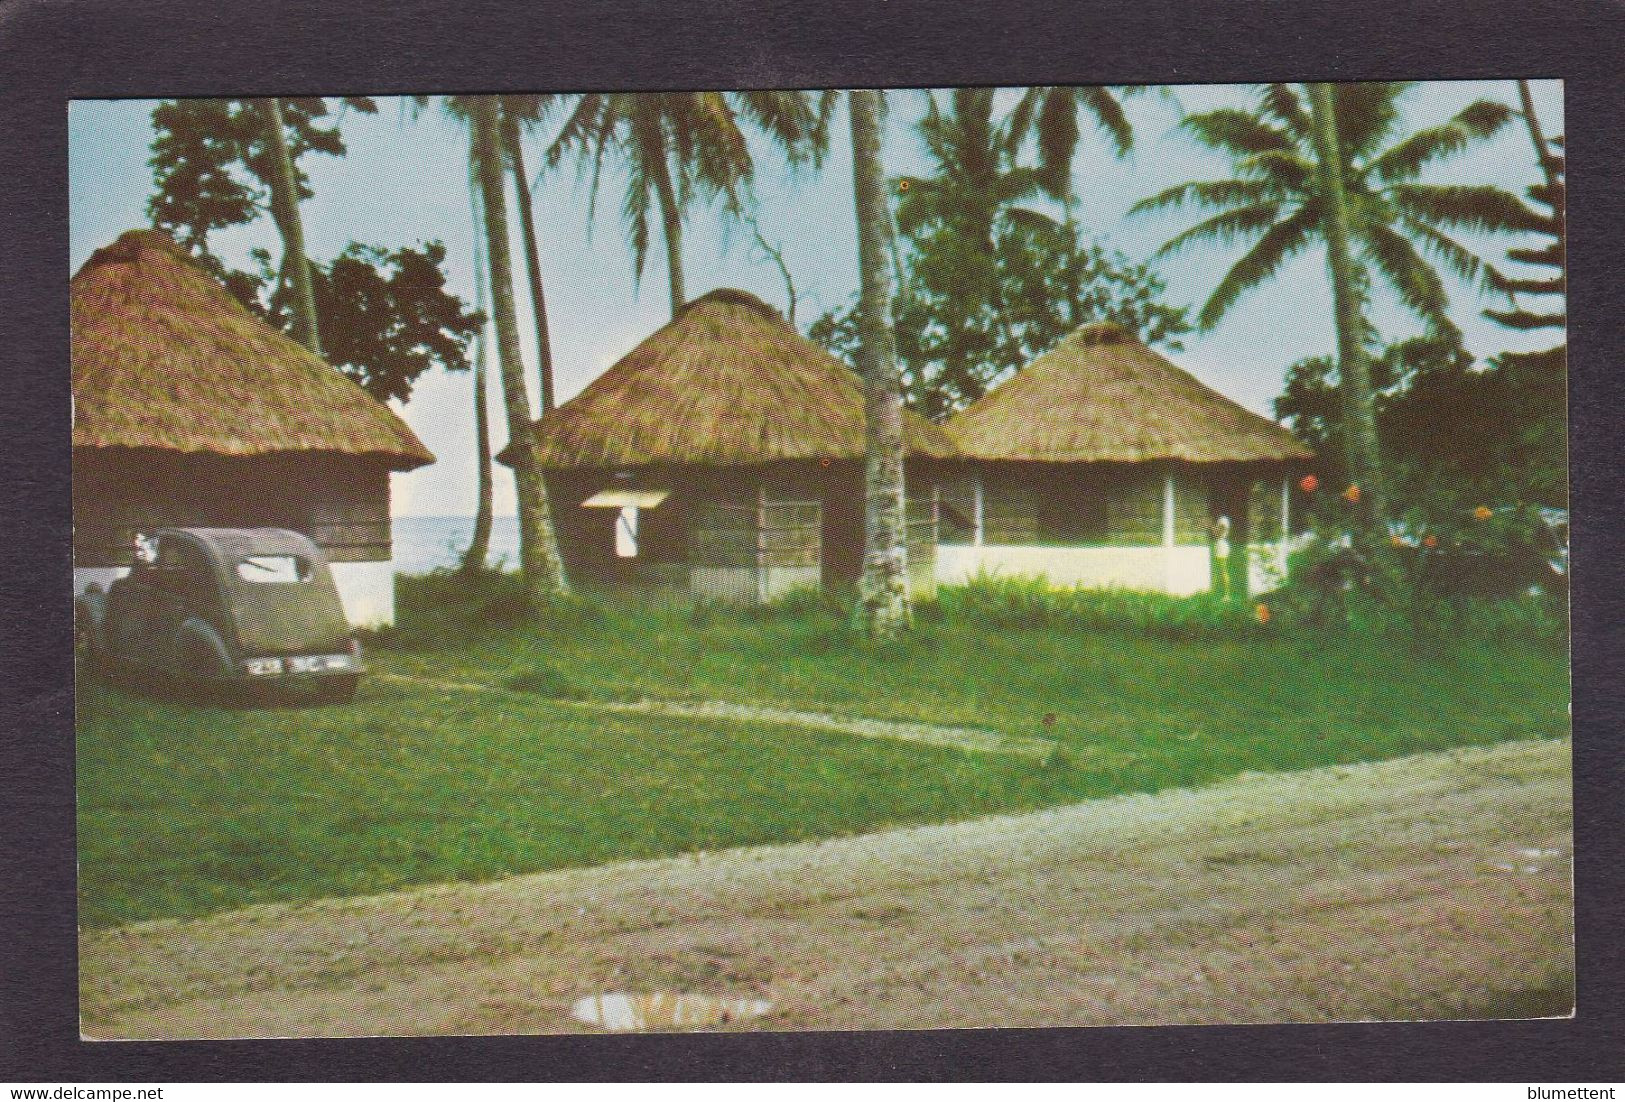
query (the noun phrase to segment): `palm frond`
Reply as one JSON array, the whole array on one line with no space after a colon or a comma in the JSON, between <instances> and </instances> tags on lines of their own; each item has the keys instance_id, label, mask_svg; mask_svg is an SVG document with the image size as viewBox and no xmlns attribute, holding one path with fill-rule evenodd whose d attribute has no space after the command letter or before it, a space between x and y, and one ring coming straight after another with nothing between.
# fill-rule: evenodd
<instances>
[{"instance_id":1,"label":"palm frond","mask_svg":"<svg viewBox=\"0 0 1625 1102\"><path fill-rule=\"evenodd\" d=\"M1332 84L1334 109L1339 140L1350 161L1360 159L1381 146L1392 134L1399 121L1401 99L1414 87L1414 82L1355 82Z\"/></svg>"},{"instance_id":2,"label":"palm frond","mask_svg":"<svg viewBox=\"0 0 1625 1102\"><path fill-rule=\"evenodd\" d=\"M1244 179L1192 181L1181 184L1140 200L1130 207L1128 213L1135 215L1161 210L1195 207L1212 210L1223 210L1246 204L1253 204L1284 199L1286 193L1262 180Z\"/></svg>"},{"instance_id":3,"label":"palm frond","mask_svg":"<svg viewBox=\"0 0 1625 1102\"><path fill-rule=\"evenodd\" d=\"M1476 142L1489 138L1501 129L1513 115L1512 109L1502 104L1481 100L1471 104L1445 123L1418 131L1390 147L1370 161L1365 171L1384 183L1415 179L1426 166L1434 162L1460 153Z\"/></svg>"},{"instance_id":4,"label":"palm frond","mask_svg":"<svg viewBox=\"0 0 1625 1102\"><path fill-rule=\"evenodd\" d=\"M1238 156L1268 152L1293 152L1295 142L1285 131L1244 110L1232 108L1221 108L1185 117L1180 126L1200 142L1212 149Z\"/></svg>"},{"instance_id":5,"label":"palm frond","mask_svg":"<svg viewBox=\"0 0 1625 1102\"><path fill-rule=\"evenodd\" d=\"M1431 327L1448 326L1448 297L1437 273L1404 236L1385 225L1367 226L1359 238L1361 253L1397 292L1402 303Z\"/></svg>"},{"instance_id":6,"label":"palm frond","mask_svg":"<svg viewBox=\"0 0 1625 1102\"><path fill-rule=\"evenodd\" d=\"M1281 204L1272 201L1260 203L1226 211L1186 229L1165 243L1155 254L1159 258L1173 256L1195 243L1214 243L1225 247L1234 244L1238 239L1263 233L1280 222Z\"/></svg>"},{"instance_id":7,"label":"palm frond","mask_svg":"<svg viewBox=\"0 0 1625 1102\"><path fill-rule=\"evenodd\" d=\"M1281 124L1290 133L1306 140L1311 131L1312 124L1309 113L1294 88L1289 84L1276 82L1264 85L1259 91L1258 98L1261 113Z\"/></svg>"},{"instance_id":8,"label":"palm frond","mask_svg":"<svg viewBox=\"0 0 1625 1102\"><path fill-rule=\"evenodd\" d=\"M1464 282L1487 292L1506 292L1506 280L1497 269L1457 241L1426 222L1409 216L1401 216L1401 226L1405 232L1420 242L1425 253L1431 256Z\"/></svg>"},{"instance_id":9,"label":"palm frond","mask_svg":"<svg viewBox=\"0 0 1625 1102\"><path fill-rule=\"evenodd\" d=\"M1491 185L1444 185L1396 184L1384 190L1383 195L1403 214L1428 223L1482 233L1551 232L1551 220L1528 207L1512 194Z\"/></svg>"},{"instance_id":10,"label":"palm frond","mask_svg":"<svg viewBox=\"0 0 1625 1102\"><path fill-rule=\"evenodd\" d=\"M1120 158L1127 155L1133 148L1133 131L1120 102L1110 89L1103 87L1087 87L1076 90L1081 104L1089 109L1100 126L1112 140L1115 154Z\"/></svg>"},{"instance_id":11,"label":"palm frond","mask_svg":"<svg viewBox=\"0 0 1625 1102\"><path fill-rule=\"evenodd\" d=\"M1320 224L1320 208L1316 202L1301 207L1286 219L1275 223L1243 257L1228 271L1202 308L1198 316L1198 325L1204 329L1212 329L1246 292L1258 286L1278 271L1282 265L1309 245Z\"/></svg>"}]
</instances>

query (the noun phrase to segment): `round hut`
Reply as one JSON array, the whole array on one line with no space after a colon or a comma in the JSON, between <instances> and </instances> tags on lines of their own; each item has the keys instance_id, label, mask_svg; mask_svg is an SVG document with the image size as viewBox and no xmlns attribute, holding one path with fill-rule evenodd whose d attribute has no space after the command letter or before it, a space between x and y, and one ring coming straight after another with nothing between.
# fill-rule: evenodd
<instances>
[{"instance_id":1,"label":"round hut","mask_svg":"<svg viewBox=\"0 0 1625 1102\"><path fill-rule=\"evenodd\" d=\"M1284 429L1207 387L1114 323L1086 325L948 421L946 427L966 462L966 476L948 486L948 502L967 522L946 535L938 554L939 580L959 583L982 572L1044 577L1056 585L1124 588L1187 595L1215 588L1237 596L1284 566L1290 508L1290 473L1314 457Z\"/></svg>"},{"instance_id":2,"label":"round hut","mask_svg":"<svg viewBox=\"0 0 1625 1102\"><path fill-rule=\"evenodd\" d=\"M283 527L304 533L324 548L351 623L370 627L393 620L394 585L389 504L389 474L433 462L433 457L398 416L333 367L251 313L168 236L155 230L128 231L88 260L70 283L75 592L94 580L105 584L131 564L135 534L164 526Z\"/></svg>"},{"instance_id":3,"label":"round hut","mask_svg":"<svg viewBox=\"0 0 1625 1102\"><path fill-rule=\"evenodd\" d=\"M864 496L864 402L859 378L851 368L802 336L772 307L744 291L719 289L691 302L574 398L535 422L534 431L566 568L574 581L677 585L709 598L741 602L764 601L792 589L855 580L862 568ZM911 581L916 591L934 586L938 463L954 454L944 430L909 412L904 425ZM498 458L511 463L512 446Z\"/></svg>"}]
</instances>

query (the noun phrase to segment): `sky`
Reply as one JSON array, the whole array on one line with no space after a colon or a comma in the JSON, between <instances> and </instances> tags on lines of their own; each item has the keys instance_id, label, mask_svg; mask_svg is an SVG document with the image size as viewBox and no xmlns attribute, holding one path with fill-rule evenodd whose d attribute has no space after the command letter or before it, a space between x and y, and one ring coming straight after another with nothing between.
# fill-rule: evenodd
<instances>
[{"instance_id":1,"label":"sky","mask_svg":"<svg viewBox=\"0 0 1625 1102\"><path fill-rule=\"evenodd\" d=\"M433 106L418 112L398 98L381 98L376 116L346 112L339 122L349 152L342 159L313 154L301 161L314 194L302 207L307 250L317 261L329 261L352 241L392 247L439 239L447 246L449 289L473 304L473 219L468 198L466 132ZM591 219L588 184L568 164L541 176L534 191L544 284L559 400L567 400L670 318L667 272L657 225L642 282L636 281L620 215L622 173L607 168ZM1246 85L1185 85L1125 101L1136 143L1128 157L1114 158L1103 135L1086 131L1073 172L1080 220L1100 241L1137 261L1152 260L1160 245L1196 219L1188 214L1129 215L1134 202L1180 182L1229 176L1226 158L1197 146L1178 128L1182 114L1252 102ZM1213 388L1268 417L1291 363L1334 350L1331 298L1322 250L1289 261L1276 278L1244 298L1212 331L1187 335L1171 359ZM757 142L756 220L764 237L783 253L797 291L797 327L850 302L858 283L849 134L843 110L831 126L832 148L821 168L791 170ZM152 99L70 103L70 274L123 231L147 224ZM471 376L435 370L420 378L408 402L393 405L438 459L436 463L392 479L395 515L471 515L476 498ZM783 277L745 228L727 226L718 210L695 209L684 225L684 267L689 298L721 286L743 288L784 310L788 303ZM1492 183L1519 194L1540 177L1526 130L1516 119L1495 138L1430 170L1424 180ZM1495 302L1447 276L1452 316L1476 358L1550 346L1550 333L1519 334L1484 319L1479 311ZM1444 121L1476 98L1517 104L1514 81L1420 83L1405 100L1405 132ZM1156 263L1172 304L1199 306L1245 248L1202 248ZM882 153L887 173L923 175L931 171L912 125L923 111L924 92L892 92ZM248 250L261 246L280 256L280 242L267 216L248 226L211 234L211 248L230 264L245 267ZM1421 327L1399 304L1379 294L1371 317L1385 340L1408 336ZM1535 81L1535 110L1547 135L1564 133L1561 82ZM519 315L534 404L535 343L523 272L515 272ZM1461 237L1481 255L1500 264L1513 237ZM527 166L535 173L552 133L546 124L526 139ZM504 470L497 478L496 510L514 512L512 479ZM497 448L507 435L497 386L489 398Z\"/></svg>"}]
</instances>

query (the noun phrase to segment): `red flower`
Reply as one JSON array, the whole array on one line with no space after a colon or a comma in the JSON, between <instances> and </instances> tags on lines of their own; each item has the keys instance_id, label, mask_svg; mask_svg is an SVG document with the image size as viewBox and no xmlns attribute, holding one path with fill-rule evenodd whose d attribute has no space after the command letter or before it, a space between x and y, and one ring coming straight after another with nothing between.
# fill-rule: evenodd
<instances>
[{"instance_id":1,"label":"red flower","mask_svg":"<svg viewBox=\"0 0 1625 1102\"><path fill-rule=\"evenodd\" d=\"M1360 488L1356 485L1351 484L1341 495L1351 504L1356 504L1360 501L1361 493Z\"/></svg>"},{"instance_id":2,"label":"red flower","mask_svg":"<svg viewBox=\"0 0 1625 1102\"><path fill-rule=\"evenodd\" d=\"M1438 539L1435 535L1429 534L1422 541L1424 546L1431 549L1438 546Z\"/></svg>"},{"instance_id":3,"label":"red flower","mask_svg":"<svg viewBox=\"0 0 1625 1102\"><path fill-rule=\"evenodd\" d=\"M1266 604L1260 603L1255 606L1255 617L1260 624L1266 624L1270 621L1272 614L1269 608Z\"/></svg>"},{"instance_id":4,"label":"red flower","mask_svg":"<svg viewBox=\"0 0 1625 1102\"><path fill-rule=\"evenodd\" d=\"M1312 494L1320 487L1319 479L1313 474L1308 474L1303 477L1298 484L1303 493Z\"/></svg>"}]
</instances>

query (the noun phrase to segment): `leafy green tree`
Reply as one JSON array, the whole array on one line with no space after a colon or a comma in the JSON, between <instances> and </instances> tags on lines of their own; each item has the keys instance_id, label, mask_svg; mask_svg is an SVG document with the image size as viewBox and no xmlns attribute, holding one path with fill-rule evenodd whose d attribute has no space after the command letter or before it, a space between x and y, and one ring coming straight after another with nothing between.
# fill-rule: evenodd
<instances>
[{"instance_id":1,"label":"leafy green tree","mask_svg":"<svg viewBox=\"0 0 1625 1102\"><path fill-rule=\"evenodd\" d=\"M935 169L929 177L903 176L896 182L900 288L894 308L906 402L926 416L939 419L980 396L992 383L1024 365L1083 322L1109 319L1125 324L1151 342L1168 341L1188 328L1181 311L1160 304L1161 283L1153 273L1086 239L1070 216L1057 219L1026 205L1054 192L1070 195L1062 183L1045 181L1056 169L1042 159L1064 155L1068 165L1076 142L1077 89L1033 89L1003 121L994 118L994 89L953 89L944 100L931 93L918 130ZM808 335L849 360L857 354L857 308L850 306L817 319ZM1040 142L1041 164L1021 164L1021 152L1040 115L1052 130L1058 119L1074 124L1068 140ZM1131 136L1119 112L1107 115L1120 126L1115 132L1124 149Z\"/></svg>"},{"instance_id":2,"label":"leafy green tree","mask_svg":"<svg viewBox=\"0 0 1625 1102\"><path fill-rule=\"evenodd\" d=\"M745 91L737 92L625 93L587 93L578 98L546 156L550 167L573 155L583 173L590 173L590 202L594 207L605 160L619 160L628 175L622 209L636 274L641 279L649 247L651 213L657 210L667 256L671 303L674 316L686 300L682 253L683 219L694 202L720 200L726 212L736 215L748 208L755 164L746 140L746 124L770 138L794 165L818 161L827 145L827 121L833 102L829 96L787 91Z\"/></svg>"},{"instance_id":3,"label":"leafy green tree","mask_svg":"<svg viewBox=\"0 0 1625 1102\"><path fill-rule=\"evenodd\" d=\"M296 206L313 194L299 164L308 153L343 156L346 148L328 102L318 96L277 100L206 99L162 101L152 112L154 191L147 204L153 223L176 237L249 308L310 347L323 343L325 356L379 398L406 398L417 378L431 366L467 370L467 344L475 330L475 318L446 287L443 247L436 243L394 250L353 242L328 266L305 257ZM254 249L249 270L232 269L209 250L210 235L217 230L247 224L269 214L284 240L283 261L274 267L266 251ZM364 96L341 99L341 109L373 114L377 106Z\"/></svg>"},{"instance_id":4,"label":"leafy green tree","mask_svg":"<svg viewBox=\"0 0 1625 1102\"><path fill-rule=\"evenodd\" d=\"M468 370L467 347L479 329L480 314L467 310L461 300L446 289L444 244L434 240L421 246L391 250L352 242L330 265L309 264L314 301L326 335L324 357L379 400L407 400L417 379L435 365L453 371ZM259 267L257 275L238 271L228 287L252 310L278 328L287 328L299 309L292 289L279 282L267 251L255 249L250 256Z\"/></svg>"},{"instance_id":5,"label":"leafy green tree","mask_svg":"<svg viewBox=\"0 0 1625 1102\"><path fill-rule=\"evenodd\" d=\"M931 233L910 241L902 272L912 289L895 302L896 336L906 404L926 417L939 421L985 394L987 390L1046 351L1081 324L1112 320L1148 343L1178 351L1181 335L1191 331L1186 309L1165 304L1163 281L1152 269L1085 237L1076 224L1001 215L995 226L994 277L998 287L997 301L968 312L952 280L938 280L938 272L950 272L957 243L949 233ZM808 337L849 362L855 362L858 343L855 306L823 314L808 328Z\"/></svg>"},{"instance_id":6,"label":"leafy green tree","mask_svg":"<svg viewBox=\"0 0 1625 1102\"><path fill-rule=\"evenodd\" d=\"M161 102L152 114L156 136L151 159L157 188L147 207L155 225L170 231L209 260L207 237L212 230L246 223L268 210L285 245L280 278L287 284L295 307L290 314L290 333L310 350L321 353L315 296L298 205L311 195L306 178L297 163L309 151L341 156L346 151L337 126L319 126L316 121L328 115L328 103L321 97L298 98L177 100ZM341 101L344 107L374 114L377 105L368 97L347 97Z\"/></svg>"}]
</instances>

